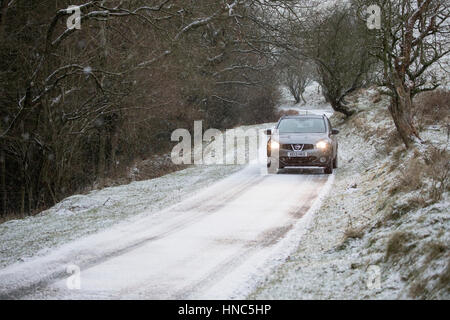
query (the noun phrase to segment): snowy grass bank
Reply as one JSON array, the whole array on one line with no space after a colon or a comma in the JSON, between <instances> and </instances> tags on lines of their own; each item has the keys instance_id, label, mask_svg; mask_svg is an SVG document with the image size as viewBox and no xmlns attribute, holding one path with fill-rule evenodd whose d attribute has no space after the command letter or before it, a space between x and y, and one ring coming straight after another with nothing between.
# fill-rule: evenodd
<instances>
[{"instance_id":1,"label":"snowy grass bank","mask_svg":"<svg viewBox=\"0 0 450 320\"><path fill-rule=\"evenodd\" d=\"M298 245L297 251L293 254L248 297L255 299L450 299L450 227L448 178L443 188L435 181L439 179L439 162L448 163L448 151L447 130L444 124L426 128L420 133L425 143L407 151L396 137L394 125L387 111L385 98L374 104L374 90L368 90L355 98L354 104L360 111L345 123L336 118L332 119L340 129L340 167L336 171L335 181L330 194L323 202L308 230ZM446 148L440 160L426 164L426 157L438 148ZM435 188L442 188L441 198L434 197Z\"/></svg>"}]
</instances>

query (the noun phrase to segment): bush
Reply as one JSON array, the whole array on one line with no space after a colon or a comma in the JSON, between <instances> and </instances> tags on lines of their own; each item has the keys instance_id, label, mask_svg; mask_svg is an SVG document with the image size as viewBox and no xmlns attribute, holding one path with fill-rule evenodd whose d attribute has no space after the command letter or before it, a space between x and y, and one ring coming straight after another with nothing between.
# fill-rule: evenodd
<instances>
[{"instance_id":1,"label":"bush","mask_svg":"<svg viewBox=\"0 0 450 320\"><path fill-rule=\"evenodd\" d=\"M430 199L434 202L440 201L444 192L449 190L450 166L450 157L449 152L445 149L439 149L435 147L431 147L431 150L424 155L426 166L425 172L425 176L431 180L431 185L429 191L429 195Z\"/></svg>"},{"instance_id":2,"label":"bush","mask_svg":"<svg viewBox=\"0 0 450 320\"><path fill-rule=\"evenodd\" d=\"M423 177L422 173L423 169L423 163L417 158L413 158L406 164L406 168L404 169L399 168L401 174L399 177L399 183L398 185L399 191L406 191L404 192L412 191L420 189L423 185Z\"/></svg>"},{"instance_id":3,"label":"bush","mask_svg":"<svg viewBox=\"0 0 450 320\"><path fill-rule=\"evenodd\" d=\"M362 227L350 227L346 229L344 233L344 238L343 242L347 241L349 239L359 239L363 238L364 234L364 228Z\"/></svg>"},{"instance_id":4,"label":"bush","mask_svg":"<svg viewBox=\"0 0 450 320\"><path fill-rule=\"evenodd\" d=\"M450 90L436 90L429 92L425 92L418 95L414 102L415 108L416 121L417 121L420 129L427 125L438 124L436 123L448 124L450 119Z\"/></svg>"},{"instance_id":5,"label":"bush","mask_svg":"<svg viewBox=\"0 0 450 320\"><path fill-rule=\"evenodd\" d=\"M398 257L402 256L410 251L414 246L408 244L413 238L413 234L399 231L392 234L387 243L386 250L385 259L387 260L394 257Z\"/></svg>"},{"instance_id":6,"label":"bush","mask_svg":"<svg viewBox=\"0 0 450 320\"><path fill-rule=\"evenodd\" d=\"M450 190L449 182L450 178L450 157L449 153L445 148L441 149L431 146L421 155L416 151L413 158L406 161L403 168L399 166L402 151L398 151L394 153L392 165L392 169L398 168L400 172L398 176L397 182L392 185L388 191L389 195L392 196L400 192L406 193L421 189L421 195L410 198L405 208L413 209L428 206L441 200L444 193Z\"/></svg>"}]
</instances>

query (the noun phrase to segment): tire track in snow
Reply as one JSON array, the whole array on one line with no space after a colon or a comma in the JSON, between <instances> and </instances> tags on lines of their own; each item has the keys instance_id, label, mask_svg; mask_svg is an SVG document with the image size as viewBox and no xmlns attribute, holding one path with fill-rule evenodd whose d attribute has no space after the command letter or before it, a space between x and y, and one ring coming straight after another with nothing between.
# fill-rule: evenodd
<instances>
[{"instance_id":1,"label":"tire track in snow","mask_svg":"<svg viewBox=\"0 0 450 320\"><path fill-rule=\"evenodd\" d=\"M321 189L328 180L321 177L315 180L315 176L310 175L305 177L304 183L314 181L315 187L310 189L308 193L299 198L302 202L301 206L296 206L288 212L294 220L280 227L276 227L262 232L256 240L246 242L245 245L246 248L229 257L203 277L194 283L179 290L174 294L169 296L168 299L182 300L185 299L192 299L204 289L210 286L219 280L225 274L229 273L245 263L249 258L257 253L261 248L273 246L294 227L295 223L298 223L301 218L307 213L317 199Z\"/></svg>"}]
</instances>

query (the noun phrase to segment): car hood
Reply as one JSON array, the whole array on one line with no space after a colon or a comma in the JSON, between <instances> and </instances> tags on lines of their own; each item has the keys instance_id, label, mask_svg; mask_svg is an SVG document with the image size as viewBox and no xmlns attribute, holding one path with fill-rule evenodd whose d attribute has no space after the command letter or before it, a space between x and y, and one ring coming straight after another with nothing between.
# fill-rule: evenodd
<instances>
[{"instance_id":1,"label":"car hood","mask_svg":"<svg viewBox=\"0 0 450 320\"><path fill-rule=\"evenodd\" d=\"M278 140L279 143L284 144L314 144L321 140L328 140L328 135L325 133L306 133L298 134L292 133L290 134L281 134L277 136L275 136L275 140Z\"/></svg>"}]
</instances>

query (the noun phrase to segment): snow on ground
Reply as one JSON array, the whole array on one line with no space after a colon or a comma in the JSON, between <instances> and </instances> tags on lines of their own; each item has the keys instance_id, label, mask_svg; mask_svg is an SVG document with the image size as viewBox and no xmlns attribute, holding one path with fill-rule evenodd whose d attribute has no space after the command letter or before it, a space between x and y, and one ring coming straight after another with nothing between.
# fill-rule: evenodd
<instances>
[{"instance_id":1,"label":"snow on ground","mask_svg":"<svg viewBox=\"0 0 450 320\"><path fill-rule=\"evenodd\" d=\"M371 100L375 90L368 90L356 100L360 111L343 125L337 117L331 120L340 124L340 167L336 171L336 177L329 196L324 201L305 235L298 244L298 250L286 259L285 263L263 282L248 298L259 299L391 299L430 298L449 299L450 257L450 224L448 187L441 200L431 204L428 198L429 183L414 191L410 181L401 181L402 173L415 170L408 166L424 152L429 153L433 146L450 148L447 139L447 132L444 125L434 127L421 133L422 138L427 141L416 150L402 151L402 144L389 139L394 131L394 125L386 110L386 98L375 105ZM425 168L419 165L416 175ZM415 172L409 176L414 180Z\"/></svg>"},{"instance_id":2,"label":"snow on ground","mask_svg":"<svg viewBox=\"0 0 450 320\"><path fill-rule=\"evenodd\" d=\"M150 214L179 201L184 198L228 175L238 170L239 166L222 166L218 167L204 166L196 166L158 178L93 191L86 195L75 195L67 198L50 209L37 215L20 220L13 220L0 224L0 266L3 267L17 261L23 261L38 254L44 254L55 247L76 239L109 227L119 222L125 221L143 212Z\"/></svg>"},{"instance_id":3,"label":"snow on ground","mask_svg":"<svg viewBox=\"0 0 450 320\"><path fill-rule=\"evenodd\" d=\"M295 246L309 222L322 196L327 193L332 182L333 175L288 173L276 175L260 175L258 164L252 164L178 204L156 214L141 218L133 223L120 224L98 233L64 245L45 256L33 259L25 263L15 264L0 270L0 298L51 299L109 299L113 298L128 299L214 299L239 298L245 296L259 278L281 262ZM67 275L64 268L72 263L81 268L81 290L69 290L66 286Z\"/></svg>"},{"instance_id":4,"label":"snow on ground","mask_svg":"<svg viewBox=\"0 0 450 320\"><path fill-rule=\"evenodd\" d=\"M197 165L169 174L159 178L96 190L84 195L74 195L65 199L51 208L37 215L19 220L13 220L0 224L0 268L16 262L26 261L37 255L44 255L55 248L71 241L97 232L110 227L120 222L129 222L150 215L191 196L197 192L242 169L244 165ZM261 125L238 127L245 131L249 129L263 129L274 124L265 124ZM210 149L206 145L205 154Z\"/></svg>"},{"instance_id":5,"label":"snow on ground","mask_svg":"<svg viewBox=\"0 0 450 320\"><path fill-rule=\"evenodd\" d=\"M267 175L265 165L250 160L250 165L230 176L201 190L178 203L156 213L147 212L134 216L131 222L117 224L107 229L52 249L48 254L36 257L26 262L12 264L0 270L0 298L48 299L104 299L108 298L135 299L185 299L242 298L254 289L261 277L282 262L300 239L324 195L328 192L334 175L324 175L321 170L310 170L303 175L288 170L278 175ZM68 276L65 269L70 263L80 267L82 286L81 290L69 290L66 286ZM63 211L70 210L72 206L63 206ZM96 204L92 201L86 203L86 207ZM264 152L265 142L260 149Z\"/></svg>"}]
</instances>

